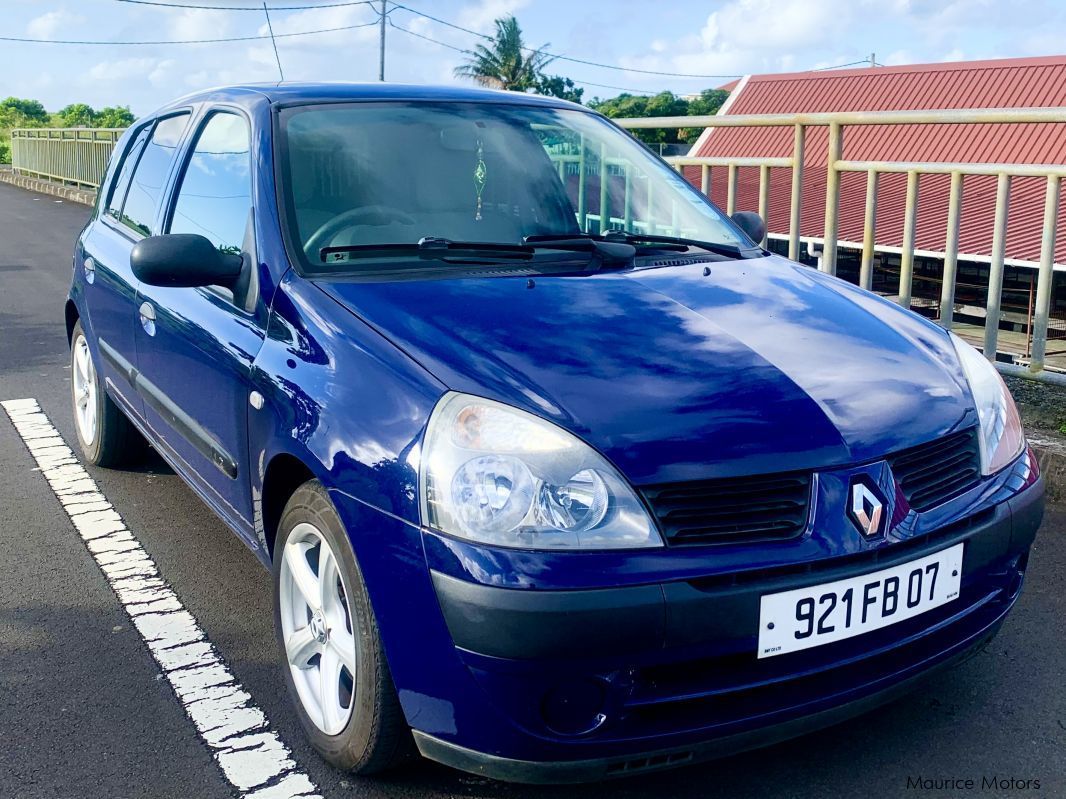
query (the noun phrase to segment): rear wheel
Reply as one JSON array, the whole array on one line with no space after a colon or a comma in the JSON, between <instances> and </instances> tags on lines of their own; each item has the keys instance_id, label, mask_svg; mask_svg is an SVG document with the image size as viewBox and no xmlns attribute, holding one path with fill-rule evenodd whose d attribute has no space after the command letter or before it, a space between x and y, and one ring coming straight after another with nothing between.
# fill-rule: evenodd
<instances>
[{"instance_id":1,"label":"rear wheel","mask_svg":"<svg viewBox=\"0 0 1066 799\"><path fill-rule=\"evenodd\" d=\"M141 460L147 443L124 413L106 393L95 364L80 321L74 325L71 341L71 386L74 417L79 446L86 459L92 464L105 467L121 466Z\"/></svg>"},{"instance_id":2,"label":"rear wheel","mask_svg":"<svg viewBox=\"0 0 1066 799\"><path fill-rule=\"evenodd\" d=\"M409 751L410 736L397 699L362 576L342 524L322 484L312 480L295 491L282 514L274 550L275 626L285 679L299 719L313 745L325 759L338 768L366 774L380 771L397 763Z\"/></svg>"}]
</instances>

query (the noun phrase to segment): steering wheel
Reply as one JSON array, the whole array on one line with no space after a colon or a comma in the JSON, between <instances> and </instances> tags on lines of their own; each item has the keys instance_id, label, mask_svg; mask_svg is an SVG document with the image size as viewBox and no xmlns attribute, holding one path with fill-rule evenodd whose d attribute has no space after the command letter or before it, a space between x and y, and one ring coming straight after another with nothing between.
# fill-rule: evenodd
<instances>
[{"instance_id":1,"label":"steering wheel","mask_svg":"<svg viewBox=\"0 0 1066 799\"><path fill-rule=\"evenodd\" d=\"M313 263L319 260L319 251L331 241L343 229L357 224L382 225L395 221L405 224L414 224L414 218L397 208L381 205L371 205L347 210L324 223L313 233L304 245L304 252Z\"/></svg>"}]
</instances>

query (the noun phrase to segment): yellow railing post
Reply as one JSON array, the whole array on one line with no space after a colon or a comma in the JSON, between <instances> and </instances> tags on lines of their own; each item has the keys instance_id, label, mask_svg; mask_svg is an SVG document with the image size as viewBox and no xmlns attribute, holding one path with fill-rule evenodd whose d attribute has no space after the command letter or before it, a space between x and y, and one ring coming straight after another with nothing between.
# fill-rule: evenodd
<instances>
[{"instance_id":1,"label":"yellow railing post","mask_svg":"<svg viewBox=\"0 0 1066 799\"><path fill-rule=\"evenodd\" d=\"M770 168L767 164L760 165L759 180L759 198L758 213L764 223L764 234L762 240L758 243L765 248L768 242L768 226L769 204L770 180Z\"/></svg>"},{"instance_id":2,"label":"yellow railing post","mask_svg":"<svg viewBox=\"0 0 1066 799\"><path fill-rule=\"evenodd\" d=\"M736 210L736 194L737 172L737 166L734 162L728 165L727 192L727 203L726 214L732 216Z\"/></svg>"},{"instance_id":3,"label":"yellow railing post","mask_svg":"<svg viewBox=\"0 0 1066 799\"><path fill-rule=\"evenodd\" d=\"M579 143L578 180L578 217L580 229L584 232L588 232L587 227L586 170L586 152L584 134L581 134Z\"/></svg>"},{"instance_id":4,"label":"yellow railing post","mask_svg":"<svg viewBox=\"0 0 1066 799\"><path fill-rule=\"evenodd\" d=\"M790 200L790 212L788 257L793 260L799 260L801 209L801 202L805 140L805 129L803 125L797 124L794 129L794 137L792 161L792 178Z\"/></svg>"},{"instance_id":5,"label":"yellow railing post","mask_svg":"<svg viewBox=\"0 0 1066 799\"><path fill-rule=\"evenodd\" d=\"M609 211L607 207L608 199L608 182L607 155L606 144L601 144L600 157L599 216L599 231L601 235L609 229Z\"/></svg>"},{"instance_id":6,"label":"yellow railing post","mask_svg":"<svg viewBox=\"0 0 1066 799\"><path fill-rule=\"evenodd\" d=\"M700 166L701 180L701 191L705 196L710 197L711 185L710 168L707 164L703 164Z\"/></svg>"},{"instance_id":7,"label":"yellow railing post","mask_svg":"<svg viewBox=\"0 0 1066 799\"><path fill-rule=\"evenodd\" d=\"M875 248L876 210L878 175L875 169L867 172L867 185L864 218L864 230L862 256L860 268L860 287L867 290L872 290L873 280L873 263Z\"/></svg>"},{"instance_id":8,"label":"yellow railing post","mask_svg":"<svg viewBox=\"0 0 1066 799\"><path fill-rule=\"evenodd\" d=\"M945 237L945 256L941 292L939 324L950 331L953 323L954 304L957 269L958 243L962 196L963 177L960 172L952 172L950 180L949 202L947 226Z\"/></svg>"},{"instance_id":9,"label":"yellow railing post","mask_svg":"<svg viewBox=\"0 0 1066 799\"><path fill-rule=\"evenodd\" d=\"M985 357L995 363L998 344L998 332L999 328L1009 202L1011 181L1010 175L1000 174L997 180L997 188L994 218L992 251L986 302L986 317L983 350Z\"/></svg>"},{"instance_id":10,"label":"yellow railing post","mask_svg":"<svg viewBox=\"0 0 1066 799\"><path fill-rule=\"evenodd\" d=\"M903 243L900 264L900 276L898 302L903 308L910 308L912 296L912 289L914 254L918 201L919 173L915 170L910 170L907 176L907 181L904 224Z\"/></svg>"},{"instance_id":11,"label":"yellow railing post","mask_svg":"<svg viewBox=\"0 0 1066 799\"><path fill-rule=\"evenodd\" d=\"M829 139L827 161L827 172L824 235L823 246L822 270L830 274L836 274L837 237L840 181L840 172L836 164L842 157L842 140L843 128L839 122L834 122L829 125Z\"/></svg>"},{"instance_id":12,"label":"yellow railing post","mask_svg":"<svg viewBox=\"0 0 1066 799\"><path fill-rule=\"evenodd\" d=\"M1052 175L1047 178L1047 182L1039 269L1034 312L1031 361L1029 367L1031 372L1039 372L1043 369L1050 312L1051 293L1053 273L1060 184L1060 176Z\"/></svg>"}]
</instances>

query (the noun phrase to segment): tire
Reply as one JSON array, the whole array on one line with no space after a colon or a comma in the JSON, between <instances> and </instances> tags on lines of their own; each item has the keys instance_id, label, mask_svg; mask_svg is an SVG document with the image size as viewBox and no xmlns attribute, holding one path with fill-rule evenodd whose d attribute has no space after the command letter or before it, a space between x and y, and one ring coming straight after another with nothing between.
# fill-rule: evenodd
<instances>
[{"instance_id":1,"label":"tire","mask_svg":"<svg viewBox=\"0 0 1066 799\"><path fill-rule=\"evenodd\" d=\"M376 773L396 765L414 749L410 734L397 698L362 575L342 523L321 483L314 479L298 487L286 505L279 524L273 557L275 631L285 681L297 715L311 743L324 759L337 768L361 774ZM319 579L324 567L327 573L325 589ZM330 550L324 562L324 545ZM339 653L348 652L348 661Z\"/></svg>"},{"instance_id":2,"label":"tire","mask_svg":"<svg viewBox=\"0 0 1066 799\"><path fill-rule=\"evenodd\" d=\"M107 393L97 370L80 319L74 326L71 339L71 394L75 425L79 446L86 460L95 465L103 467L116 467L136 463L143 459L147 446L145 439Z\"/></svg>"}]
</instances>

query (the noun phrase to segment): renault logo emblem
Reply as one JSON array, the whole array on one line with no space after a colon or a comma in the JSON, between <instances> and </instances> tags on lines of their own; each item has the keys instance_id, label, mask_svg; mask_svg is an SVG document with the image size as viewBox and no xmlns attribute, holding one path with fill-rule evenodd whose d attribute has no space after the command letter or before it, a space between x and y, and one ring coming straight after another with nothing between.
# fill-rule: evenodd
<instances>
[{"instance_id":1,"label":"renault logo emblem","mask_svg":"<svg viewBox=\"0 0 1066 799\"><path fill-rule=\"evenodd\" d=\"M884 505L873 489L861 481L855 481L851 486L848 515L865 538L874 538L881 534L881 527Z\"/></svg>"}]
</instances>

